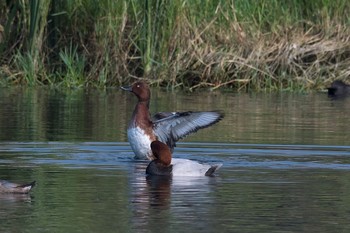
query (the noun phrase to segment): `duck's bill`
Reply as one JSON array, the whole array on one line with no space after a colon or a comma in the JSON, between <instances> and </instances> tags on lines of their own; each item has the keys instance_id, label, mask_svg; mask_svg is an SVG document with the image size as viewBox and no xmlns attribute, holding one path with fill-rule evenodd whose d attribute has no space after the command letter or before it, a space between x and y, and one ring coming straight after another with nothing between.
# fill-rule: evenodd
<instances>
[{"instance_id":1,"label":"duck's bill","mask_svg":"<svg viewBox=\"0 0 350 233\"><path fill-rule=\"evenodd\" d=\"M125 91L132 91L132 86L122 86L121 89Z\"/></svg>"}]
</instances>

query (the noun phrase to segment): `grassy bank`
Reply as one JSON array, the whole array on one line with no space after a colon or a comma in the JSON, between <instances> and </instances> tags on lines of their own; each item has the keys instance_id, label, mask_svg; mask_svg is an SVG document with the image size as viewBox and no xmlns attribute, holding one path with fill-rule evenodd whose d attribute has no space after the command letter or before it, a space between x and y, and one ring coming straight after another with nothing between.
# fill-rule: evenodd
<instances>
[{"instance_id":1,"label":"grassy bank","mask_svg":"<svg viewBox=\"0 0 350 233\"><path fill-rule=\"evenodd\" d=\"M239 90L307 90L323 88L335 79L348 79L350 74L350 31L349 26L350 2L346 0L317 0L313 1L299 0L286 1L276 0L243 0L227 1L221 0L163 1L159 0L131 1L114 0L48 1L30 0L32 1L0 1L0 84L5 85L17 84L30 85L50 85L68 87L99 86L115 86L131 82L136 78L147 78L157 85L183 88L192 90L203 87L218 88L227 87Z\"/></svg>"}]
</instances>

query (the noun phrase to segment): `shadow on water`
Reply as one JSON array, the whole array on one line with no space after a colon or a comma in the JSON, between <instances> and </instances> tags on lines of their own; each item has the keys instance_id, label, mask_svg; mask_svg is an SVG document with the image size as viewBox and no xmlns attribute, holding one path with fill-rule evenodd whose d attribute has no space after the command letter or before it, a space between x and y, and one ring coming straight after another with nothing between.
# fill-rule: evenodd
<instances>
[{"instance_id":1,"label":"shadow on water","mask_svg":"<svg viewBox=\"0 0 350 233\"><path fill-rule=\"evenodd\" d=\"M348 100L334 101L321 94L297 95L280 94L242 95L231 93L173 93L154 92L151 107L153 112L164 110L200 110L223 109L226 116L219 124L192 135L179 143L174 152L174 157L191 159L207 163L224 163L215 177L174 177L170 179L145 176L146 161L135 161L131 150L126 140L126 129L135 99L114 89L104 91L84 90L69 92L44 89L5 89L0 92L0 178L16 182L37 181L37 185L29 195L0 195L0 232L192 232L349 232L350 186L350 156L348 115L350 110Z\"/></svg>"}]
</instances>

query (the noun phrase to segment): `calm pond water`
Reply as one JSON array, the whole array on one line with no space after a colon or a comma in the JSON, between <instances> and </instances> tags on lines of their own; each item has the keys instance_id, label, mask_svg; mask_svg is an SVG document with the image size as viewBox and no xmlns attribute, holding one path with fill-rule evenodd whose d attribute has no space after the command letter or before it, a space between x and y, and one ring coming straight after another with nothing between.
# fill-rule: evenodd
<instances>
[{"instance_id":1,"label":"calm pond water","mask_svg":"<svg viewBox=\"0 0 350 233\"><path fill-rule=\"evenodd\" d=\"M37 185L29 195L0 195L0 232L313 232L350 232L350 226L350 99L332 101L324 93L302 94L246 94L211 92L190 93L153 91L151 106L152 112L178 110L222 110L225 114L224 120L181 141L175 149L174 157L187 158L208 163L224 163L215 177L175 177L171 180L145 176L146 161L135 161L126 139L126 128L136 100L132 95L116 89L64 91L44 88L38 89L11 88L0 90L0 178L17 182L37 180Z\"/></svg>"}]
</instances>

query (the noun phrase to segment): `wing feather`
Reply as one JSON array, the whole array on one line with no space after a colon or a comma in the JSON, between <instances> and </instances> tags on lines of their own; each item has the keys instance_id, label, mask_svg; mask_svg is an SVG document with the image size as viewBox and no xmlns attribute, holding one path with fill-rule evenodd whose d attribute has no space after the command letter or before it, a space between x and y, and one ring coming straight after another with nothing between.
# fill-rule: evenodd
<instances>
[{"instance_id":1,"label":"wing feather","mask_svg":"<svg viewBox=\"0 0 350 233\"><path fill-rule=\"evenodd\" d=\"M159 140L167 144L172 150L175 145L177 141L187 136L188 135L197 131L200 129L208 127L218 122L223 118L223 114L217 111L197 112L187 111L189 112L182 112L162 113L155 116L154 127L155 133Z\"/></svg>"}]
</instances>

